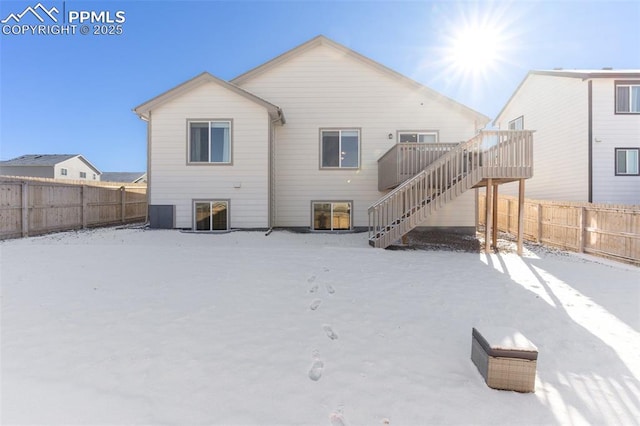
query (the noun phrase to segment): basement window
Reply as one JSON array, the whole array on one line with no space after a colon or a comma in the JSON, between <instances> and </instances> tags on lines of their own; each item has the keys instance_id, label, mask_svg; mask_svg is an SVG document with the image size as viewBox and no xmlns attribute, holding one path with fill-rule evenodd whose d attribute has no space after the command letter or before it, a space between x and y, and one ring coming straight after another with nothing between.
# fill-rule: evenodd
<instances>
[{"instance_id":1,"label":"basement window","mask_svg":"<svg viewBox=\"0 0 640 426\"><path fill-rule=\"evenodd\" d=\"M352 224L352 202L330 201L319 201L312 203L312 229L318 231L344 231L351 230Z\"/></svg>"},{"instance_id":2,"label":"basement window","mask_svg":"<svg viewBox=\"0 0 640 426\"><path fill-rule=\"evenodd\" d=\"M194 222L193 229L197 231L225 231L229 229L229 200L199 200L194 202Z\"/></svg>"}]
</instances>

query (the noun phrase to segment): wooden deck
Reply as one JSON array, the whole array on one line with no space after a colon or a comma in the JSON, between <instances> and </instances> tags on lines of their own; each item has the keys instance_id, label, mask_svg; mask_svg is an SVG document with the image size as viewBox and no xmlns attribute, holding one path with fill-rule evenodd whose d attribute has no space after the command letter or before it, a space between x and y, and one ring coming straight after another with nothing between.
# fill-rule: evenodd
<instances>
[{"instance_id":1,"label":"wooden deck","mask_svg":"<svg viewBox=\"0 0 640 426\"><path fill-rule=\"evenodd\" d=\"M428 161L431 157L436 157L418 173L407 179L369 208L369 243L376 247L387 247L424 221L428 216L470 189L480 187L495 187L500 184L530 178L533 173L533 139L531 131L483 131L467 142L450 147L445 152L436 149L407 149L399 147L386 152L379 162L379 174L383 176L378 182L384 187L403 177L403 171L410 170L417 164Z\"/></svg>"}]
</instances>

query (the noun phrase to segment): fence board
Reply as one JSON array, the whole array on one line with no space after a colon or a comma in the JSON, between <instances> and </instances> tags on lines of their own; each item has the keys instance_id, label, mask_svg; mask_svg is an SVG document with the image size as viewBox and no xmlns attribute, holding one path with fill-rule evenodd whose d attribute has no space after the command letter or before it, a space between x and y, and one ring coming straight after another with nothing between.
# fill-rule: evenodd
<instances>
[{"instance_id":1,"label":"fence board","mask_svg":"<svg viewBox=\"0 0 640 426\"><path fill-rule=\"evenodd\" d=\"M146 188L138 184L130 188L126 186L114 188L103 185L89 185L85 182L76 183L60 182L49 179L2 178L0 180L0 239L40 234L57 231L109 225L119 223L140 222L146 219L147 207Z\"/></svg>"},{"instance_id":2,"label":"fence board","mask_svg":"<svg viewBox=\"0 0 640 426\"><path fill-rule=\"evenodd\" d=\"M587 253L640 265L640 206L616 205L568 202L530 200L526 199L524 209L524 239L568 250ZM517 197L500 195L498 206L498 227L500 231L515 235L517 231ZM479 194L478 203L478 216L480 225L485 225L485 217L480 213L485 211L486 199L485 194Z\"/></svg>"}]
</instances>

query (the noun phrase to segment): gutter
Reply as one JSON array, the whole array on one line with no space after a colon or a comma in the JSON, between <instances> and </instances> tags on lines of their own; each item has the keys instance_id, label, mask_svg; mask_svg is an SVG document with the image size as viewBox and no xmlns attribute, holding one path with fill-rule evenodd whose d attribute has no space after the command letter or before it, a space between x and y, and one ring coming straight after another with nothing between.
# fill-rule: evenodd
<instances>
[{"instance_id":1,"label":"gutter","mask_svg":"<svg viewBox=\"0 0 640 426\"><path fill-rule=\"evenodd\" d=\"M591 203L593 202L593 95L592 80L589 80L588 83L588 202Z\"/></svg>"}]
</instances>

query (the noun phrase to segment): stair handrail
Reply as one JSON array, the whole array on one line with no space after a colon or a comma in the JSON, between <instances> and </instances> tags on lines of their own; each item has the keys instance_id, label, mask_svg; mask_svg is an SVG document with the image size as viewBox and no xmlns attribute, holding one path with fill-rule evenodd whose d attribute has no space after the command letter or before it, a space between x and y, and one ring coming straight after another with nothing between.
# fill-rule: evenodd
<instances>
[{"instance_id":1,"label":"stair handrail","mask_svg":"<svg viewBox=\"0 0 640 426\"><path fill-rule=\"evenodd\" d=\"M467 151L480 140L482 142L484 137L494 135L499 137L502 134L524 134L533 132L529 130L480 130L477 134L467 141L459 144L456 148L452 149L429 165L424 169L395 188L378 200L368 208L368 212L387 201L401 191L405 187L411 185L413 181L419 179L425 174L433 172L457 155L461 151ZM499 138L495 146L487 147L487 151L496 150L499 146L505 144ZM510 137L507 141L513 141Z\"/></svg>"},{"instance_id":2,"label":"stair handrail","mask_svg":"<svg viewBox=\"0 0 640 426\"><path fill-rule=\"evenodd\" d=\"M457 154L458 152L466 150L474 144L477 140L477 139L483 135L484 131L481 131L469 140L460 144L455 148L447 152L447 153L440 157L416 175L408 179L397 187L392 190L373 204L368 209L369 212L377 206L382 204L403 190L403 188L411 185L413 181L419 179L424 175L431 172L435 169L437 169Z\"/></svg>"}]
</instances>

